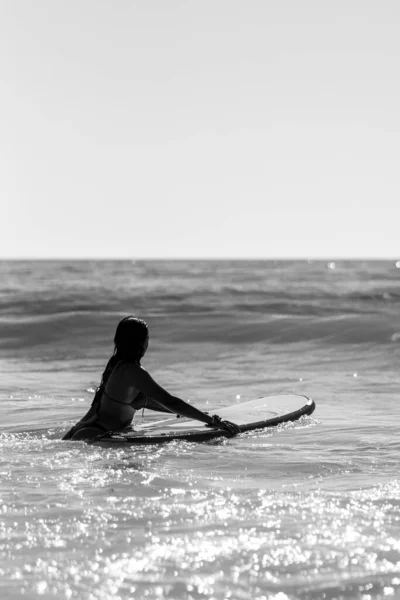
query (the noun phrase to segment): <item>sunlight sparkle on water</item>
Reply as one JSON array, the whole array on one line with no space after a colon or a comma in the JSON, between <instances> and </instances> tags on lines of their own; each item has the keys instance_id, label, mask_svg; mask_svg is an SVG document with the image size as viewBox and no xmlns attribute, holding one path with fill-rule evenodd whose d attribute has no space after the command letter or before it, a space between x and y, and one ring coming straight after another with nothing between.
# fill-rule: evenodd
<instances>
[{"instance_id":1,"label":"sunlight sparkle on water","mask_svg":"<svg viewBox=\"0 0 400 600\"><path fill-rule=\"evenodd\" d=\"M56 593L67 598L72 588L83 587L90 591L92 599L127 598L134 593L139 597L164 600L173 597L186 599L204 594L220 599L231 585L239 586L244 600L274 597L277 584L285 592L298 581L314 581L320 571L322 580L333 573L332 585L340 585L345 579L338 580L338 573L343 572L344 579L349 569L356 569L366 577L396 573L400 559L400 543L387 530L389 520L399 514L400 484L354 492L345 499L338 495L319 492L282 494L263 489L256 493L240 494L231 489L213 490L188 489L183 486L141 489L142 497L122 494L123 487L117 487L122 468L101 468L98 472L94 461L90 478L95 500L99 484L111 492L110 483L117 492L106 496L96 505L78 504L66 523L60 515L42 513L41 517L25 525L21 520L16 526L13 518L3 531L15 558L22 549L34 549L37 560L22 567L17 561L7 577L36 578L35 589L42 594ZM71 500L85 490L82 470L74 476L70 475L68 493ZM61 557L56 553L59 548L74 548L74 552ZM388 590L396 584L386 582Z\"/></svg>"}]
</instances>

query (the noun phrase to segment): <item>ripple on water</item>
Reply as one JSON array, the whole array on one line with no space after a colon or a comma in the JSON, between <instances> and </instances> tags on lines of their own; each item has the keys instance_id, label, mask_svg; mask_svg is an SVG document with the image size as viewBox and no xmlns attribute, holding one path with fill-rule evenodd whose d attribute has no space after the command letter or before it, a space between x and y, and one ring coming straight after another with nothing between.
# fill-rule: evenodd
<instances>
[{"instance_id":1,"label":"ripple on water","mask_svg":"<svg viewBox=\"0 0 400 600\"><path fill-rule=\"evenodd\" d=\"M60 485L65 498L73 500L57 506L49 502L48 508L15 517L19 502L2 504L11 512L2 511L2 529L3 581L15 595L33 588L38 596L98 599L139 597L196 599L205 598L303 598L375 598L400 591L400 544L399 540L400 504L400 486L398 482L344 495L319 491L289 492L261 490L199 488L189 476L173 481L160 477L149 478L152 469L138 469L136 462L120 460L112 469L106 467L104 457L96 453L91 455L82 472L76 470ZM136 493L135 477L140 489L149 488L150 494ZM96 491L103 490L101 497Z\"/></svg>"},{"instance_id":2,"label":"ripple on water","mask_svg":"<svg viewBox=\"0 0 400 600\"><path fill-rule=\"evenodd\" d=\"M302 429L293 428L292 434L298 436L296 445L283 437L268 449L268 466L272 477L274 457L289 470L288 486L256 486L260 457L258 445L271 444L273 435L244 438L233 448L228 441L215 445L171 444L160 447L144 447L128 453L124 448L108 449L13 433L3 444L0 462L2 485L0 508L0 590L7 590L7 598L32 597L55 598L78 598L83 600L140 598L198 600L202 598L254 600L299 598L303 600L340 599L375 600L400 594L400 481L396 481L359 490L335 492L306 486L289 486L291 480L305 481L309 475L309 446L300 444ZM328 452L318 464L319 474L325 470L343 468L346 462L333 461ZM255 444L246 461L240 452L250 444Z\"/></svg>"}]
</instances>

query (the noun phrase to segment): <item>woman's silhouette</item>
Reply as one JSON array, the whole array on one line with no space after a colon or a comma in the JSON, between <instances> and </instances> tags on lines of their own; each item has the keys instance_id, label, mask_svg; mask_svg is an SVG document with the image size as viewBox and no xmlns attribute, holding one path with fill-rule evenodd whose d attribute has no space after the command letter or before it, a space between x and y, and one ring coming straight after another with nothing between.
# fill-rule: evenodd
<instances>
[{"instance_id":1,"label":"woman's silhouette","mask_svg":"<svg viewBox=\"0 0 400 600\"><path fill-rule=\"evenodd\" d=\"M143 408L164 412L173 413L201 421L211 427L225 428L233 436L241 431L238 426L228 421L222 421L218 415L211 416L197 409L183 400L172 395L159 385L141 365L140 362L148 347L149 337L147 324L142 320L129 315L120 321L117 327L114 338L114 353L109 360L103 373L100 385L96 392L92 405L87 413L62 439L67 440L87 440L110 431L118 431L130 425L137 410Z\"/></svg>"}]
</instances>

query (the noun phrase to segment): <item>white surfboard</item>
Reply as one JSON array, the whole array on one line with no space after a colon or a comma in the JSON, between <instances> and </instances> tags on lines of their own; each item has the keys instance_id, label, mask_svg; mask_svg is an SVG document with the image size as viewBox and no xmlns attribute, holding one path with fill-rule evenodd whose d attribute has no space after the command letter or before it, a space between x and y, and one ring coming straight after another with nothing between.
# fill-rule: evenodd
<instances>
[{"instance_id":1,"label":"white surfboard","mask_svg":"<svg viewBox=\"0 0 400 600\"><path fill-rule=\"evenodd\" d=\"M240 427L241 433L257 429L275 426L283 422L294 421L305 415L310 415L315 409L315 404L312 399L299 395L278 395L274 396L268 396L240 403L210 412L215 412L224 420L232 421ZM141 444L154 444L163 443L174 440L183 440L197 442L207 441L221 436L228 437L229 433L223 429L207 427L201 422L184 418L169 417L161 420L138 425L128 431L109 433L100 436L88 443L95 444L111 443L136 445Z\"/></svg>"}]
</instances>

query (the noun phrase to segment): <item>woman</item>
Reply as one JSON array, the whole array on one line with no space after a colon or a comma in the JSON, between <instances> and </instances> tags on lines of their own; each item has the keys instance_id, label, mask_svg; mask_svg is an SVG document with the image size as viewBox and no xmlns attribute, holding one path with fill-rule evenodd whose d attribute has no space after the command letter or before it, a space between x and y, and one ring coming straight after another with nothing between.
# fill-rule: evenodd
<instances>
[{"instance_id":1,"label":"woman","mask_svg":"<svg viewBox=\"0 0 400 600\"><path fill-rule=\"evenodd\" d=\"M211 416L197 409L178 397L172 395L155 382L148 372L141 367L140 362L148 347L149 337L147 324L143 320L130 316L119 321L114 338L114 352L103 373L101 383L97 390L90 409L87 413L62 439L67 440L83 440L92 439L106 432L120 430L130 425L136 411L141 408L146 408L158 411L172 413L204 422L207 426L222 428L234 435L240 432L239 426L228 421L222 421L218 415Z\"/></svg>"}]
</instances>

